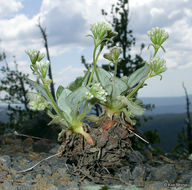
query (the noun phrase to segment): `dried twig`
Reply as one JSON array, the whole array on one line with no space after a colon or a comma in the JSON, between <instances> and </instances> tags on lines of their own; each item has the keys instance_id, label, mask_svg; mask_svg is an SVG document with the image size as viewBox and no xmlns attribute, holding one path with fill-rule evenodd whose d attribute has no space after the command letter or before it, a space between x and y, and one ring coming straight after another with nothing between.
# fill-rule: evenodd
<instances>
[{"instance_id":1,"label":"dried twig","mask_svg":"<svg viewBox=\"0 0 192 190\"><path fill-rule=\"evenodd\" d=\"M55 154L43 159L40 161L36 163L36 164L29 168L24 170L18 171L14 171L14 172L10 170L8 170L4 168L3 167L0 163L0 169L9 173L24 173L30 171L38 165L44 161L45 161L60 154L60 152L56 154Z\"/></svg>"},{"instance_id":2,"label":"dried twig","mask_svg":"<svg viewBox=\"0 0 192 190\"><path fill-rule=\"evenodd\" d=\"M24 173L30 171L38 165L44 161L45 161L51 158L59 155L60 153L59 151L59 153L52 155L44 159L43 159L31 167L27 169L20 171L16 171L16 173Z\"/></svg>"},{"instance_id":3,"label":"dried twig","mask_svg":"<svg viewBox=\"0 0 192 190\"><path fill-rule=\"evenodd\" d=\"M79 181L79 183L83 183L81 182L88 176L83 176Z\"/></svg>"},{"instance_id":4,"label":"dried twig","mask_svg":"<svg viewBox=\"0 0 192 190\"><path fill-rule=\"evenodd\" d=\"M40 140L44 140L54 142L58 142L53 140L37 137L28 135L18 133L17 131L14 131L14 135L19 136L23 136L24 137L36 139Z\"/></svg>"},{"instance_id":5,"label":"dried twig","mask_svg":"<svg viewBox=\"0 0 192 190\"><path fill-rule=\"evenodd\" d=\"M121 121L121 123L124 127L125 125L129 132L130 132L142 140L146 143L148 144L150 143L136 133L129 129L125 123Z\"/></svg>"}]
</instances>

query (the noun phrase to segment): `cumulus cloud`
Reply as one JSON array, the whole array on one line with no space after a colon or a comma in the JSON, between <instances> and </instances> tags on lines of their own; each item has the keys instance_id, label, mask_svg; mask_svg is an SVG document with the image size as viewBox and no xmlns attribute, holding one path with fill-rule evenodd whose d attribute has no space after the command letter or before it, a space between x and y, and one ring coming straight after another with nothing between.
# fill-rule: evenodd
<instances>
[{"instance_id":1,"label":"cumulus cloud","mask_svg":"<svg viewBox=\"0 0 192 190\"><path fill-rule=\"evenodd\" d=\"M22 58L24 50L30 48L34 48L43 49L43 45L40 32L36 25L40 16L43 28L46 26L48 37L51 56L57 56L73 48L86 48L90 46L90 41L85 36L89 30L89 24L97 21L106 20L101 14L102 7L110 13L111 6L116 0L109 1L71 0L43 0L39 13L31 18L28 18L26 15L22 14L22 1L14 0L1 0L0 5L0 16L8 16L13 15L10 17L4 17L0 21L0 28L1 48L11 55L16 55L19 59ZM192 55L191 54L192 49L189 44L192 42L192 28L191 24L192 16L192 2L185 0L186 1L175 0L174 3L170 0L135 0L130 2L130 21L129 28L133 29L133 33L136 38L138 46L132 52L139 52L139 44L143 42L147 44L148 43L146 33L147 31L156 26L165 28L169 33L170 37L165 45L167 51L166 56L168 67L183 68L191 66ZM147 54L143 53L145 57ZM13 13L18 13L14 15Z\"/></svg>"},{"instance_id":2,"label":"cumulus cloud","mask_svg":"<svg viewBox=\"0 0 192 190\"><path fill-rule=\"evenodd\" d=\"M169 34L169 38L165 45L167 52L165 56L167 60L167 66L170 68L184 68L192 66L191 62L192 58L192 48L190 45L192 42L192 27L191 23L192 17L192 5L190 1L185 1L175 0L173 4L171 0L163 0L165 1L157 0L151 0L149 1L145 1L141 4L137 4L137 6L132 5L130 17L131 18L130 23L130 27L133 31L138 42L143 42L147 44L149 42L146 35L147 31L154 27L162 27L166 29Z\"/></svg>"},{"instance_id":3,"label":"cumulus cloud","mask_svg":"<svg viewBox=\"0 0 192 190\"><path fill-rule=\"evenodd\" d=\"M40 32L37 26L38 20L40 17L42 26L46 28L46 32L48 36L49 46L51 51L51 55L56 56L62 53L71 48L81 48L85 47L90 46L89 40L85 36L89 30L89 24L96 21L104 19L101 15L101 9L104 7L110 7L108 1L94 1L84 0L80 1L74 0L65 0L67 1L57 0L54 1L50 0L43 0L39 13L31 18L29 18L25 15L21 11L9 18L0 19L0 28L1 48L9 54L15 54L18 58L22 57L24 50L30 48L36 48L40 49L43 45ZM3 2L13 1L16 4L11 6L13 10L18 11L22 6L21 2L14 0L4 0Z\"/></svg>"},{"instance_id":4,"label":"cumulus cloud","mask_svg":"<svg viewBox=\"0 0 192 190\"><path fill-rule=\"evenodd\" d=\"M20 1L16 0L1 0L0 5L0 18L7 17L5 16L10 16L14 13L19 11L22 7L23 9L22 3Z\"/></svg>"},{"instance_id":5,"label":"cumulus cloud","mask_svg":"<svg viewBox=\"0 0 192 190\"><path fill-rule=\"evenodd\" d=\"M57 73L55 76L55 81L54 81L57 86L61 84L61 85L66 86L68 86L71 81L75 80L77 76L83 76L85 68L81 66L79 67L73 67L70 65L68 66L63 69L62 69L58 72Z\"/></svg>"},{"instance_id":6,"label":"cumulus cloud","mask_svg":"<svg viewBox=\"0 0 192 190\"><path fill-rule=\"evenodd\" d=\"M13 17L14 18L0 20L0 32L1 44L0 44L3 51L4 51L9 55L14 55L19 58L21 58L22 57L25 50L31 48L40 48L40 42L41 44L39 31L36 25L37 23L36 18L30 19L25 16L26 15L20 14Z\"/></svg>"}]
</instances>

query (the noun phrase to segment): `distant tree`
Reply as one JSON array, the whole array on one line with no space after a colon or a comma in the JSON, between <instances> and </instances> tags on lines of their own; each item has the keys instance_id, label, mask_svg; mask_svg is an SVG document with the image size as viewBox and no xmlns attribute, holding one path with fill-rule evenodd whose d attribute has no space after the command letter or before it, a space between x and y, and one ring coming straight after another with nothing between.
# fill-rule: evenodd
<instances>
[{"instance_id":1,"label":"distant tree","mask_svg":"<svg viewBox=\"0 0 192 190\"><path fill-rule=\"evenodd\" d=\"M157 132L157 129L153 130L149 130L144 132L144 135L147 141L151 144L159 144L161 141L160 136Z\"/></svg>"},{"instance_id":2,"label":"distant tree","mask_svg":"<svg viewBox=\"0 0 192 190\"><path fill-rule=\"evenodd\" d=\"M191 103L189 99L187 90L183 82L183 88L185 92L186 100L186 117L185 121L186 125L185 127L182 127L182 131L178 134L177 139L178 137L178 145L175 147L174 147L173 151L182 155L187 156L187 155L192 153L192 127L190 111L190 105Z\"/></svg>"},{"instance_id":3,"label":"distant tree","mask_svg":"<svg viewBox=\"0 0 192 190\"><path fill-rule=\"evenodd\" d=\"M109 18L112 18L112 21L108 21L108 22L112 27L114 31L118 33L118 34L113 40L113 42L107 42L108 46L108 48L115 46L121 47L122 48L122 52L123 58L118 64L117 71L117 76L128 76L136 70L143 66L144 62L140 55L135 55L135 58L132 58L130 51L131 49L135 44L136 39L133 36L132 32L133 31L128 28L129 20L129 1L127 0L118 0L115 6L113 3L110 14L108 14L105 10L101 10L103 16L109 16ZM91 64L87 63L85 57L83 56L82 55L81 60L82 64L84 65L87 70L89 70L92 66L92 62ZM114 66L104 64L102 66L105 70L113 72L114 70ZM98 115L101 110L100 106L96 105L95 110ZM141 52L144 47L144 43L141 46ZM150 107L149 104L148 107Z\"/></svg>"},{"instance_id":4,"label":"distant tree","mask_svg":"<svg viewBox=\"0 0 192 190\"><path fill-rule=\"evenodd\" d=\"M28 107L28 102L27 95L28 89L32 88L28 83L26 79L27 76L28 78L28 75L23 73L18 70L17 62L16 61L14 56L14 59L15 69L10 68L6 59L6 54L2 53L0 57L1 57L1 62L4 61L5 65L1 64L3 65L0 67L1 78L0 79L0 93L1 91L0 101L8 105L8 111L9 123L6 124L7 128L21 129L22 127L23 122L28 118L28 119L33 117L34 112L31 111Z\"/></svg>"},{"instance_id":5,"label":"distant tree","mask_svg":"<svg viewBox=\"0 0 192 190\"><path fill-rule=\"evenodd\" d=\"M56 101L55 92L53 79L52 75L51 62L49 51L48 45L48 41L46 32L46 28L43 28L40 22L40 18L39 21L38 26L42 35L44 42L44 46L46 50L47 59L50 63L48 73L49 78L52 80L50 87L51 89L51 93L55 101Z\"/></svg>"},{"instance_id":6,"label":"distant tree","mask_svg":"<svg viewBox=\"0 0 192 190\"><path fill-rule=\"evenodd\" d=\"M135 37L133 37L133 32L129 27L129 1L127 0L118 0L115 5L113 3L111 10L110 14L109 14L104 10L102 8L102 15L107 16L109 16L106 18L112 18L112 22L111 20L107 21L112 25L113 29L119 34L115 37L114 36L113 42L108 41L108 48L110 48L114 46L117 46L122 48L122 57L123 59L118 63L117 72L117 76L128 76L136 70L144 65L144 62L140 55L136 55L133 59L130 53L132 46L134 46L136 41ZM107 70L112 71L114 70L114 66L103 65L103 67ZM144 47L144 43L141 46L141 52Z\"/></svg>"},{"instance_id":7,"label":"distant tree","mask_svg":"<svg viewBox=\"0 0 192 190\"><path fill-rule=\"evenodd\" d=\"M188 152L191 153L192 153L192 128L191 123L190 108L190 104L191 104L189 99L187 90L183 82L183 87L185 92L186 100L186 117L187 115L186 122L186 128L187 138L187 142Z\"/></svg>"}]
</instances>

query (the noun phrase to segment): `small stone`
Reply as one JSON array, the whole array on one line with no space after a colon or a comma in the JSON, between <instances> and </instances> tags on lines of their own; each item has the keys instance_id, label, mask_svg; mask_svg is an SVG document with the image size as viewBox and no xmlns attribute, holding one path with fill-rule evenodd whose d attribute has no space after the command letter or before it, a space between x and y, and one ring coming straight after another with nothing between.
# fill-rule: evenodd
<instances>
[{"instance_id":1,"label":"small stone","mask_svg":"<svg viewBox=\"0 0 192 190\"><path fill-rule=\"evenodd\" d=\"M2 187L2 190L17 190L17 185L13 184L10 182L5 182L3 183L2 183L0 187Z\"/></svg>"},{"instance_id":2,"label":"small stone","mask_svg":"<svg viewBox=\"0 0 192 190\"><path fill-rule=\"evenodd\" d=\"M178 160L178 165L182 167L183 170L191 170L192 166L192 161L190 160L180 160L179 162Z\"/></svg>"},{"instance_id":3,"label":"small stone","mask_svg":"<svg viewBox=\"0 0 192 190\"><path fill-rule=\"evenodd\" d=\"M138 151L133 151L135 152L131 152L129 156L129 162L134 163L141 163L146 161L146 158Z\"/></svg>"},{"instance_id":4,"label":"small stone","mask_svg":"<svg viewBox=\"0 0 192 190\"><path fill-rule=\"evenodd\" d=\"M35 174L28 173L24 175L24 178L25 184L30 185L32 185L34 181L35 175Z\"/></svg>"},{"instance_id":5,"label":"small stone","mask_svg":"<svg viewBox=\"0 0 192 190\"><path fill-rule=\"evenodd\" d=\"M11 160L10 156L6 155L2 156L0 156L0 164L2 164L2 167L5 169L10 169L11 164Z\"/></svg>"},{"instance_id":6,"label":"small stone","mask_svg":"<svg viewBox=\"0 0 192 190\"><path fill-rule=\"evenodd\" d=\"M51 167L47 165L42 165L41 168L42 170L43 168L44 174L50 176L48 175L52 175Z\"/></svg>"},{"instance_id":7,"label":"small stone","mask_svg":"<svg viewBox=\"0 0 192 190\"><path fill-rule=\"evenodd\" d=\"M62 176L66 175L67 171L65 168L59 168L58 167L57 172Z\"/></svg>"},{"instance_id":8,"label":"small stone","mask_svg":"<svg viewBox=\"0 0 192 190\"><path fill-rule=\"evenodd\" d=\"M146 171L144 166L138 165L133 169L132 176L132 177L135 181L135 179L140 178L144 179L146 176Z\"/></svg>"},{"instance_id":9,"label":"small stone","mask_svg":"<svg viewBox=\"0 0 192 190\"><path fill-rule=\"evenodd\" d=\"M157 168L152 167L151 170L151 172L149 178L152 181L161 181L161 182L166 180L170 183L174 183L177 177L177 173L175 168L174 165L170 164L165 164L165 165L157 167Z\"/></svg>"},{"instance_id":10,"label":"small stone","mask_svg":"<svg viewBox=\"0 0 192 190\"><path fill-rule=\"evenodd\" d=\"M132 180L131 170L130 172L130 167L129 166L126 166L122 167L117 171L116 176L124 180L124 181L129 183L130 181L131 178Z\"/></svg>"},{"instance_id":11,"label":"small stone","mask_svg":"<svg viewBox=\"0 0 192 190\"><path fill-rule=\"evenodd\" d=\"M185 184L189 184L191 179L192 179L192 171L188 171L190 172L187 172L181 175L180 179L176 181L178 182L177 183Z\"/></svg>"},{"instance_id":12,"label":"small stone","mask_svg":"<svg viewBox=\"0 0 192 190\"><path fill-rule=\"evenodd\" d=\"M50 187L46 190L58 190L58 188L57 187L53 185L53 186Z\"/></svg>"},{"instance_id":13,"label":"small stone","mask_svg":"<svg viewBox=\"0 0 192 190\"><path fill-rule=\"evenodd\" d=\"M23 183L25 184L21 183L20 188L22 190L26 190L33 189L33 185L28 183Z\"/></svg>"}]
</instances>

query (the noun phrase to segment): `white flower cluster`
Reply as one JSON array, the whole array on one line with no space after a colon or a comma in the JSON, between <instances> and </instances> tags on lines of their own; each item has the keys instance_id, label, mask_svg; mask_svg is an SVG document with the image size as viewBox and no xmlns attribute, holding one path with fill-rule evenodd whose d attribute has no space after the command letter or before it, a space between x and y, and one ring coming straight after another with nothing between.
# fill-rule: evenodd
<instances>
[{"instance_id":1,"label":"white flower cluster","mask_svg":"<svg viewBox=\"0 0 192 190\"><path fill-rule=\"evenodd\" d=\"M161 46L166 39L167 41L168 36L169 37L168 33L164 30L166 29L162 29L157 27L155 28L152 29L152 30L147 33L150 39L153 43L154 45L158 45Z\"/></svg>"},{"instance_id":2,"label":"white flower cluster","mask_svg":"<svg viewBox=\"0 0 192 190\"><path fill-rule=\"evenodd\" d=\"M106 91L104 90L100 84L101 83L95 83L95 85L94 83L86 94L86 99L90 100L91 99L95 97L96 98L100 100L105 102L106 100L106 96L108 95Z\"/></svg>"},{"instance_id":3,"label":"white flower cluster","mask_svg":"<svg viewBox=\"0 0 192 190\"><path fill-rule=\"evenodd\" d=\"M30 109L35 110L39 110L39 111L43 110L48 106L48 102L46 101L45 100L45 99L38 94L32 93L28 93L28 97L30 101L29 100L29 105Z\"/></svg>"},{"instance_id":4,"label":"white flower cluster","mask_svg":"<svg viewBox=\"0 0 192 190\"><path fill-rule=\"evenodd\" d=\"M49 61L42 62L38 62L37 60L36 65L37 67L43 76L45 79L45 77L47 73L48 67L49 69L49 63L50 65Z\"/></svg>"},{"instance_id":5,"label":"white flower cluster","mask_svg":"<svg viewBox=\"0 0 192 190\"><path fill-rule=\"evenodd\" d=\"M37 67L40 69L48 68L49 64L49 61L44 61L46 62L36 62Z\"/></svg>"},{"instance_id":6,"label":"white flower cluster","mask_svg":"<svg viewBox=\"0 0 192 190\"><path fill-rule=\"evenodd\" d=\"M45 54L40 52L39 50L33 49L29 49L31 50L26 50L26 52L30 58L30 59L33 65L34 64L35 64L37 60L39 62L44 58Z\"/></svg>"},{"instance_id":7,"label":"white flower cluster","mask_svg":"<svg viewBox=\"0 0 192 190\"><path fill-rule=\"evenodd\" d=\"M151 72L151 76L159 75L160 74L166 71L167 67L166 69L166 61L163 59L159 57L155 58L151 61L150 66Z\"/></svg>"},{"instance_id":8,"label":"white flower cluster","mask_svg":"<svg viewBox=\"0 0 192 190\"><path fill-rule=\"evenodd\" d=\"M89 27L91 27L91 30L95 39L99 39L102 40L107 36L107 32L109 31L113 31L112 30L111 26L106 24L107 23L102 22L98 22L98 23L93 24Z\"/></svg>"}]
</instances>

